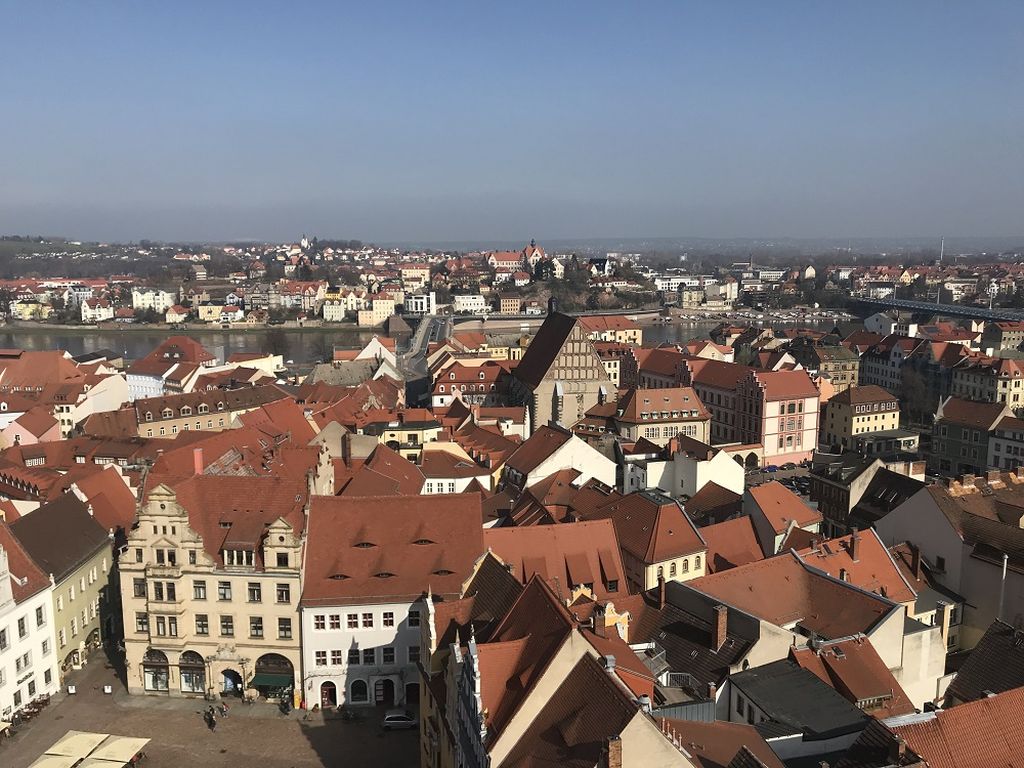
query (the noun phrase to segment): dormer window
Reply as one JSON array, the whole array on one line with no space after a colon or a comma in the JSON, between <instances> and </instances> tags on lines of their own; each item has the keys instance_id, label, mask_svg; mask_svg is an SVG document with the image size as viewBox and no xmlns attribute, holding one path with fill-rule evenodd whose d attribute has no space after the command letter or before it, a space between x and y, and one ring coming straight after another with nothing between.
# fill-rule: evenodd
<instances>
[{"instance_id":1,"label":"dormer window","mask_svg":"<svg viewBox=\"0 0 1024 768\"><path fill-rule=\"evenodd\" d=\"M190 406L183 406L180 410L180 416L188 416L192 415L192 410Z\"/></svg>"},{"instance_id":2,"label":"dormer window","mask_svg":"<svg viewBox=\"0 0 1024 768\"><path fill-rule=\"evenodd\" d=\"M381 571L373 575L377 578L385 579L394 577L395 574L385 571Z\"/></svg>"},{"instance_id":3,"label":"dormer window","mask_svg":"<svg viewBox=\"0 0 1024 768\"><path fill-rule=\"evenodd\" d=\"M356 548L366 549L375 547L376 546L373 542L363 541L355 544Z\"/></svg>"},{"instance_id":4,"label":"dormer window","mask_svg":"<svg viewBox=\"0 0 1024 768\"><path fill-rule=\"evenodd\" d=\"M339 581L348 579L349 577L348 575L339 573L329 576L333 580L339 580Z\"/></svg>"},{"instance_id":5,"label":"dormer window","mask_svg":"<svg viewBox=\"0 0 1024 768\"><path fill-rule=\"evenodd\" d=\"M225 407L225 404L221 401L219 401L216 406L218 411L223 411Z\"/></svg>"},{"instance_id":6,"label":"dormer window","mask_svg":"<svg viewBox=\"0 0 1024 768\"><path fill-rule=\"evenodd\" d=\"M197 409L197 414L204 414L209 412L209 407L205 404L200 404Z\"/></svg>"},{"instance_id":7,"label":"dormer window","mask_svg":"<svg viewBox=\"0 0 1024 768\"><path fill-rule=\"evenodd\" d=\"M455 572L447 569L439 569L435 571L434 570L433 574L439 576L446 576L451 575Z\"/></svg>"},{"instance_id":8,"label":"dormer window","mask_svg":"<svg viewBox=\"0 0 1024 768\"><path fill-rule=\"evenodd\" d=\"M167 408L162 411L162 414L161 414L163 418L171 418L173 415L173 411L169 408Z\"/></svg>"},{"instance_id":9,"label":"dormer window","mask_svg":"<svg viewBox=\"0 0 1024 768\"><path fill-rule=\"evenodd\" d=\"M436 543L428 539L419 539L413 542L416 545L428 545Z\"/></svg>"},{"instance_id":10,"label":"dormer window","mask_svg":"<svg viewBox=\"0 0 1024 768\"><path fill-rule=\"evenodd\" d=\"M455 380L456 376L457 375L453 372L451 373L450 374L450 380Z\"/></svg>"},{"instance_id":11,"label":"dormer window","mask_svg":"<svg viewBox=\"0 0 1024 768\"><path fill-rule=\"evenodd\" d=\"M153 414L150 412L146 412L145 415L145 421L150 423L153 419Z\"/></svg>"}]
</instances>

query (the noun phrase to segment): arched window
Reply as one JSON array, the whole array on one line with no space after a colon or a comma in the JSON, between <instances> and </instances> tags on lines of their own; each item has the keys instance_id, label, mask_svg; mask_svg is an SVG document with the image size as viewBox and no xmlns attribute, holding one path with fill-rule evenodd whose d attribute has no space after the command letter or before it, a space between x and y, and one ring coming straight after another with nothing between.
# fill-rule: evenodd
<instances>
[{"instance_id":1,"label":"arched window","mask_svg":"<svg viewBox=\"0 0 1024 768\"><path fill-rule=\"evenodd\" d=\"M682 572L684 573L688 573L689 571L689 562L686 558L682 562Z\"/></svg>"},{"instance_id":2,"label":"arched window","mask_svg":"<svg viewBox=\"0 0 1024 768\"><path fill-rule=\"evenodd\" d=\"M366 681L362 680L356 680L351 683L349 700L354 703L364 703L368 701L368 687Z\"/></svg>"},{"instance_id":3,"label":"arched window","mask_svg":"<svg viewBox=\"0 0 1024 768\"><path fill-rule=\"evenodd\" d=\"M205 693L205 669L203 656L193 651L184 651L179 658L180 691L184 693Z\"/></svg>"},{"instance_id":4,"label":"arched window","mask_svg":"<svg viewBox=\"0 0 1024 768\"><path fill-rule=\"evenodd\" d=\"M657 571L657 576L659 579L664 577L664 570L662 566L658 566Z\"/></svg>"},{"instance_id":5,"label":"arched window","mask_svg":"<svg viewBox=\"0 0 1024 768\"><path fill-rule=\"evenodd\" d=\"M180 412L180 416L189 416L193 413L191 407L186 405L181 407Z\"/></svg>"},{"instance_id":6,"label":"arched window","mask_svg":"<svg viewBox=\"0 0 1024 768\"><path fill-rule=\"evenodd\" d=\"M162 417L165 418L169 418L173 415L173 411L171 409L167 408L162 411Z\"/></svg>"},{"instance_id":7,"label":"arched window","mask_svg":"<svg viewBox=\"0 0 1024 768\"><path fill-rule=\"evenodd\" d=\"M167 691L169 679L169 665L166 655L160 650L150 649L145 653L143 660L144 684L145 689L151 691Z\"/></svg>"},{"instance_id":8,"label":"arched window","mask_svg":"<svg viewBox=\"0 0 1024 768\"><path fill-rule=\"evenodd\" d=\"M204 403L197 406L197 414L204 414L209 412L209 406Z\"/></svg>"},{"instance_id":9,"label":"arched window","mask_svg":"<svg viewBox=\"0 0 1024 768\"><path fill-rule=\"evenodd\" d=\"M700 570L702 562L700 554L695 556L694 566L695 570Z\"/></svg>"},{"instance_id":10,"label":"arched window","mask_svg":"<svg viewBox=\"0 0 1024 768\"><path fill-rule=\"evenodd\" d=\"M669 573L670 577L675 577L677 574L677 564L673 561L670 565Z\"/></svg>"}]
</instances>

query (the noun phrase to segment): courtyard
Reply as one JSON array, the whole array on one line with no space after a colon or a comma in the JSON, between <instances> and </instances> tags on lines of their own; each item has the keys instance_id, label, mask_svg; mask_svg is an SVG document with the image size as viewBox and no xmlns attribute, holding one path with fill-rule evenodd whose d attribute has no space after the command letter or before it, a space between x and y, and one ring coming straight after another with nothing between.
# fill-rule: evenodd
<instances>
[{"instance_id":1,"label":"courtyard","mask_svg":"<svg viewBox=\"0 0 1024 768\"><path fill-rule=\"evenodd\" d=\"M7 768L26 768L70 729L150 738L144 768L180 768L187 765L208 768L255 766L262 768L326 768L336 766L371 766L375 768L407 768L418 764L418 731L382 732L379 726L383 711L368 708L364 719L352 722L325 718L317 712L304 721L305 712L295 710L284 716L275 705L260 703L249 706L232 700L228 718L219 719L215 733L208 730L201 713L209 704L202 700L128 695L115 670L106 665L102 654L95 654L90 664L67 680L78 688L75 695L60 694L31 722L21 725L11 738L0 741L0 766ZM104 685L113 685L113 694L104 694Z\"/></svg>"}]
</instances>

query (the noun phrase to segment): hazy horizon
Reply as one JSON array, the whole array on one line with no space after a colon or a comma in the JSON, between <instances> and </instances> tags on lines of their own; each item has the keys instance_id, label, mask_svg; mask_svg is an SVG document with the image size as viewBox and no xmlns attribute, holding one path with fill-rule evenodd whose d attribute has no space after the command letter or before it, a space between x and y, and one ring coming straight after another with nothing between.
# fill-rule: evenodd
<instances>
[{"instance_id":1,"label":"hazy horizon","mask_svg":"<svg viewBox=\"0 0 1024 768\"><path fill-rule=\"evenodd\" d=\"M387 3L349 8L315 2L293 7L256 3L129 5L7 6L0 14L8 30L45 30L45 34L10 34L0 79L6 110L0 126L0 232L104 241L289 241L303 233L387 243L619 240L826 240L1007 239L1021 238L1024 204L1023 63L1024 4L992 1L967 5L917 2L681 4L563 6Z\"/></svg>"}]
</instances>

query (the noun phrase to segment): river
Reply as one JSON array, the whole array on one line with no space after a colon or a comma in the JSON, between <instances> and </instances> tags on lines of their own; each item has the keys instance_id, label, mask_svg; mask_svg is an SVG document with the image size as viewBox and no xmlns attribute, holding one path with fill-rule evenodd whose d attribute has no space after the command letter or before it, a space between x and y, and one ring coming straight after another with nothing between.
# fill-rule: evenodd
<instances>
[{"instance_id":1,"label":"river","mask_svg":"<svg viewBox=\"0 0 1024 768\"><path fill-rule=\"evenodd\" d=\"M91 330L48 329L44 327L16 328L0 329L0 347L32 350L63 349L75 355L107 349L124 355L130 360L143 357L169 335L188 335L198 340L222 360L237 352L265 352L272 348L269 334L278 335L285 340L287 352L284 357L300 366L316 362L334 345L345 347L359 347L373 337L374 331L352 327L340 329L313 329L279 328L246 331L200 330L177 331L119 330ZM644 325L644 343L649 346L666 342L673 343L708 337L710 331L720 321L694 322ZM827 331L832 329L834 321L790 323L777 327L806 327ZM859 321L838 323L844 335L862 326ZM399 351L404 349L407 338L399 341Z\"/></svg>"},{"instance_id":2,"label":"river","mask_svg":"<svg viewBox=\"0 0 1024 768\"><path fill-rule=\"evenodd\" d=\"M285 340L285 359L300 365L316 361L333 345L352 347L360 346L374 336L372 331L354 328L324 330L320 329L277 328L250 331L194 330L182 331L112 330L108 331L55 329L51 330L39 327L14 329L9 327L0 330L0 347L32 350L63 349L75 355L106 349L125 355L130 361L144 356L170 335L187 335L196 339L223 361L233 353L246 352L266 352L274 346L269 342L271 332Z\"/></svg>"}]
</instances>

